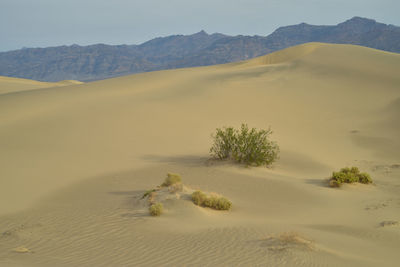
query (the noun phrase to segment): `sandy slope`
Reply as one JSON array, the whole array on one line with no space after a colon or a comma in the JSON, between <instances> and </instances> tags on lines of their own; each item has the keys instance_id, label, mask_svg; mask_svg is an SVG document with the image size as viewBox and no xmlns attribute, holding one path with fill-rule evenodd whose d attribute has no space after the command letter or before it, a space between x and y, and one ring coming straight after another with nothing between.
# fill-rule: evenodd
<instances>
[{"instance_id":1,"label":"sandy slope","mask_svg":"<svg viewBox=\"0 0 400 267\"><path fill-rule=\"evenodd\" d=\"M382 221L400 221L400 122L400 55L349 45L331 45L312 43L291 48L263 57L243 62L207 67L146 73L84 84L27 91L0 95L0 160L1 164L0 205L0 266L127 266L184 265L355 266L395 266L399 263L400 226L380 227ZM245 121L252 127L271 127L282 151L280 161L271 168L245 168L227 163L207 162L211 141L210 134L218 127L226 125L238 126ZM161 183L166 172L180 172L187 186L220 193L231 199L234 205L231 212L217 212L196 207L186 199L166 201L166 214L159 218L150 218L140 198L145 191ZM336 189L327 188L324 180L333 171L347 165L355 165L371 173L376 186L354 185ZM273 238L284 232L296 232L306 244ZM18 253L11 250L22 245L31 252Z\"/></svg>"},{"instance_id":2,"label":"sandy slope","mask_svg":"<svg viewBox=\"0 0 400 267\"><path fill-rule=\"evenodd\" d=\"M42 82L33 80L18 78L14 78L10 77L0 76L0 94L13 93L17 92L37 89L44 88L64 86L82 84L82 82L73 80L67 80L56 82Z\"/></svg>"}]
</instances>

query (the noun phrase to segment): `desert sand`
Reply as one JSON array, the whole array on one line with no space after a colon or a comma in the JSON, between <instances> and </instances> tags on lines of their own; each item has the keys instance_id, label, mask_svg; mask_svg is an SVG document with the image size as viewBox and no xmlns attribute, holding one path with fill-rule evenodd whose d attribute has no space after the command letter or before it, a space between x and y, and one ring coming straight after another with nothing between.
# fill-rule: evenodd
<instances>
[{"instance_id":1,"label":"desert sand","mask_svg":"<svg viewBox=\"0 0 400 267\"><path fill-rule=\"evenodd\" d=\"M309 43L243 62L205 67L152 72L81 84L68 83L60 86L18 79L0 78L0 241L0 266L398 266L400 259L400 195L400 55L357 46ZM242 122L257 128L273 128L273 138L281 148L280 159L270 167L247 167L229 162L211 161L208 153L212 143L211 135L218 127L229 126L239 127ZM158 217L151 217L140 199L144 192L160 184L168 172L180 173L187 187L223 194L233 202L231 211L216 211L196 206L186 198L166 200L164 204L165 213ZM353 184L331 189L326 181L332 172L346 166L354 166L371 173L374 185Z\"/></svg>"},{"instance_id":2,"label":"desert sand","mask_svg":"<svg viewBox=\"0 0 400 267\"><path fill-rule=\"evenodd\" d=\"M42 82L33 80L25 79L0 76L0 94L13 93L30 90L45 88L72 85L82 84L83 82L72 80L67 80L56 82Z\"/></svg>"}]
</instances>

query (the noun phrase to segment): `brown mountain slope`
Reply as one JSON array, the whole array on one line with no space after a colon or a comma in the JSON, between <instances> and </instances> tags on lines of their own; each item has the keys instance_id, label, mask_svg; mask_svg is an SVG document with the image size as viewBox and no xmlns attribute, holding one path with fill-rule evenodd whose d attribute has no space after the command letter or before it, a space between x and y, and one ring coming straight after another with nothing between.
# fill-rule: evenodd
<instances>
[{"instance_id":1,"label":"brown mountain slope","mask_svg":"<svg viewBox=\"0 0 400 267\"><path fill-rule=\"evenodd\" d=\"M208 34L203 31L192 35L175 35L151 40L140 45L118 45L114 46L102 44L83 46L76 45L44 48L30 48L0 53L0 75L26 78L44 81L56 81L70 79L86 81L98 80L135 73L165 69L170 69L228 63L252 58L303 43L314 42L353 44L394 52L400 52L400 28L396 26L383 24L370 19L355 17L337 25L327 26L317 26L304 23L279 28L268 36L228 36L221 34Z\"/></svg>"}]
</instances>

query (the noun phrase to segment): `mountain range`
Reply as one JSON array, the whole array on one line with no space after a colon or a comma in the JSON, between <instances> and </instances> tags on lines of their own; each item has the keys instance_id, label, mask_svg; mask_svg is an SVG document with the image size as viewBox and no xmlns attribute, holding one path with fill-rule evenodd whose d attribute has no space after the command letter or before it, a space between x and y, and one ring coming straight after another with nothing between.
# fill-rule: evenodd
<instances>
[{"instance_id":1,"label":"mountain range","mask_svg":"<svg viewBox=\"0 0 400 267\"><path fill-rule=\"evenodd\" d=\"M342 23L332 26L320 26L303 23L296 25L281 27L268 36L230 36L218 33L211 34L201 31L192 35L178 35L156 38L139 45L112 45L100 44L85 46L74 45L43 48L28 48L0 53L0 75L5 76L32 79L40 81L51 81L69 80L92 81L136 73L167 69L201 66L226 63L244 60L263 55L292 46L309 42L318 42L348 44L353 44L393 52L400 53L400 27L381 23L365 18L355 17Z\"/></svg>"}]
</instances>

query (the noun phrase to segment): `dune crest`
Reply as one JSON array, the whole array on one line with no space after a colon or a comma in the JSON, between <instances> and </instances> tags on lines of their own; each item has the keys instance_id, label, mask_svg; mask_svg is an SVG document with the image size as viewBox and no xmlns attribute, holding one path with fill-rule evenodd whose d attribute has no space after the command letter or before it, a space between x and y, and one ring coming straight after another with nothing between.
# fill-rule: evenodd
<instances>
[{"instance_id":1,"label":"dune crest","mask_svg":"<svg viewBox=\"0 0 400 267\"><path fill-rule=\"evenodd\" d=\"M320 43L314 42L316 43L307 43L300 45L292 47L287 48L270 54L246 61L248 63L245 65L263 65L278 64L292 61L305 56L315 51L314 50L329 44Z\"/></svg>"},{"instance_id":2,"label":"dune crest","mask_svg":"<svg viewBox=\"0 0 400 267\"><path fill-rule=\"evenodd\" d=\"M81 84L85 83L80 81L74 80L61 80L63 81L59 81L55 83L58 84L61 86L68 85L74 85Z\"/></svg>"},{"instance_id":3,"label":"dune crest","mask_svg":"<svg viewBox=\"0 0 400 267\"><path fill-rule=\"evenodd\" d=\"M83 84L83 82L72 80L68 80L56 82L43 82L27 79L0 76L0 94L13 93L17 92L33 90L46 88L55 87L74 85Z\"/></svg>"}]
</instances>

